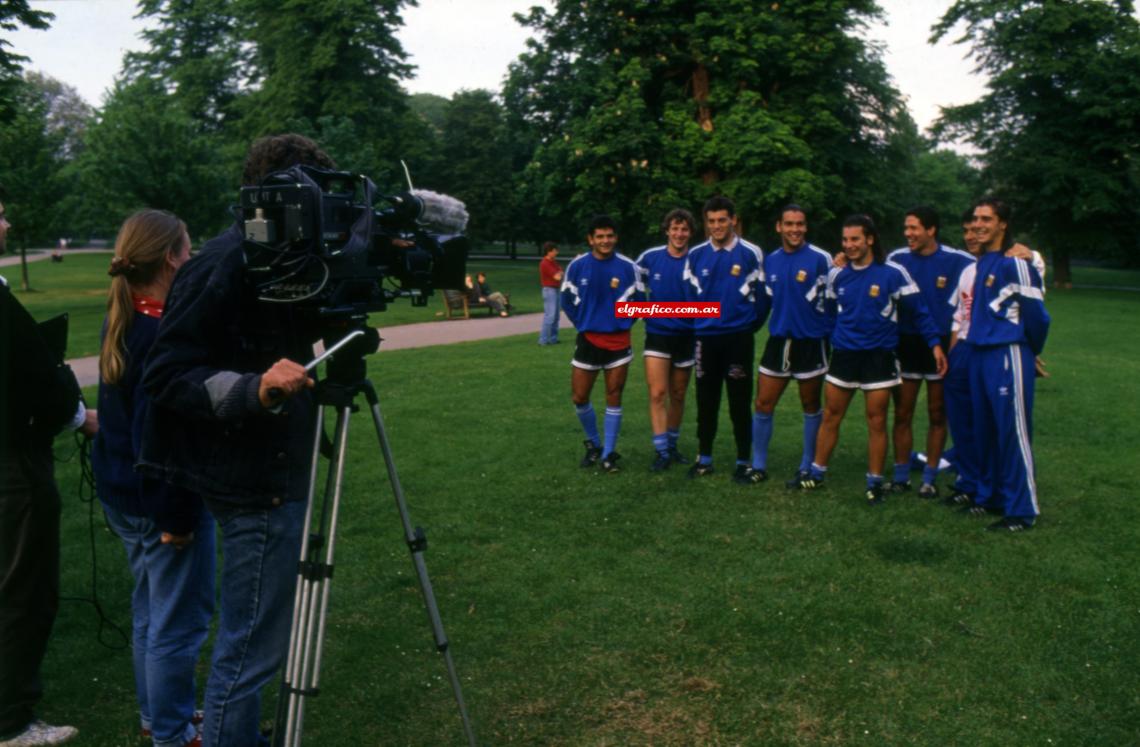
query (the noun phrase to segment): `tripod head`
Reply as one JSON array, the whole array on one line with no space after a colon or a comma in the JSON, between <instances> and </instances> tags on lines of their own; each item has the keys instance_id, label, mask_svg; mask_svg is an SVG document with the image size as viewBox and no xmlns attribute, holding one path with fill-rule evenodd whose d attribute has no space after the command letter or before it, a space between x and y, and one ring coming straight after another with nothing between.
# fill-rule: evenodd
<instances>
[{"instance_id":1,"label":"tripod head","mask_svg":"<svg viewBox=\"0 0 1140 747\"><path fill-rule=\"evenodd\" d=\"M321 384L339 387L357 387L365 380L367 367L365 357L379 351L380 337L377 330L367 325L366 318L350 318L345 323L327 326L322 332L321 337L326 349L330 348L338 341L354 333L359 333L337 350L327 363L325 377Z\"/></svg>"}]
</instances>

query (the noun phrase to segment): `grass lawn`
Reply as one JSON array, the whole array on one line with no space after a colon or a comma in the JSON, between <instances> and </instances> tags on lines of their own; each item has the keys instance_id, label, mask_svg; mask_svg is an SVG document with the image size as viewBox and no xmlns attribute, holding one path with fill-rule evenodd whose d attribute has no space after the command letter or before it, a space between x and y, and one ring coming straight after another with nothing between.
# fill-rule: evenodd
<instances>
[{"instance_id":1,"label":"grass lawn","mask_svg":"<svg viewBox=\"0 0 1140 747\"><path fill-rule=\"evenodd\" d=\"M1081 290L1049 292L1053 331L1045 356L1053 377L1038 382L1034 444L1043 514L1035 531L1016 536L990 536L977 521L904 495L873 511L861 505L866 431L856 406L845 424L827 488L809 495L786 492L780 483L798 462L801 424L794 392L779 404L771 463L774 481L753 489L730 484L731 439L725 415L717 445L718 474L694 483L678 469L653 476L644 379L637 359L627 388L621 449L627 469L614 476L578 468L582 438L568 395L570 345L540 349L530 335L434 348L379 352L370 363L414 522L428 530L427 562L480 744L573 745L812 745L816 744L1119 745L1140 743L1140 542L1140 513L1129 477L1140 407L1132 396L1140 365L1132 324L1140 311L1140 294ZM320 690L306 710L306 742L313 745L461 745L460 722L429 627L366 412L354 419ZM107 649L90 605L63 602L45 665L45 719L78 725L82 744L136 746L130 651ZM63 595L89 595L92 575L88 507L76 498L78 467L73 458L57 467L64 500ZM120 627L129 626L129 579L121 548L96 514L94 529L99 599ZM496 264L492 281L515 292L506 268ZM691 408L680 445L695 449ZM61 438L56 457L74 457L72 442Z\"/></svg>"}]
</instances>

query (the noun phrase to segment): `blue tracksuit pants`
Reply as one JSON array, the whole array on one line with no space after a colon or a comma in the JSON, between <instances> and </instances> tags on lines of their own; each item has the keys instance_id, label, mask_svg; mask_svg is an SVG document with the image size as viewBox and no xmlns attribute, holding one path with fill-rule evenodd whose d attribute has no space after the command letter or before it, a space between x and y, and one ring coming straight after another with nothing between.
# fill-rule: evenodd
<instances>
[{"instance_id":1,"label":"blue tracksuit pants","mask_svg":"<svg viewBox=\"0 0 1140 747\"><path fill-rule=\"evenodd\" d=\"M949 351L949 369L943 381L946 415L954 446L955 462L958 476L954 486L956 490L973 495L977 494L978 470L978 458L973 427L974 420L970 381L970 371L975 361L974 346L966 341L960 341Z\"/></svg>"},{"instance_id":2,"label":"blue tracksuit pants","mask_svg":"<svg viewBox=\"0 0 1140 747\"><path fill-rule=\"evenodd\" d=\"M979 465L976 503L1001 509L1005 516L1032 520L1039 514L1031 442L1032 411L1035 379L1034 355L1026 344L1015 344L975 347L973 364L970 368L970 384L973 396L974 433Z\"/></svg>"}]
</instances>

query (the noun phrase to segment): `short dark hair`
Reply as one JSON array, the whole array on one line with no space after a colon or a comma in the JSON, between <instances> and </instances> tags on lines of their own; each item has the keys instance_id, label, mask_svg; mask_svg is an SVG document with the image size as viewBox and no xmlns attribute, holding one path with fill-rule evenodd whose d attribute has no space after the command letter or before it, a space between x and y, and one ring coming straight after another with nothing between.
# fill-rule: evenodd
<instances>
[{"instance_id":1,"label":"short dark hair","mask_svg":"<svg viewBox=\"0 0 1140 747\"><path fill-rule=\"evenodd\" d=\"M300 134L290 133L263 137L253 142L248 151L243 168L242 182L244 186L257 186L269 174L298 165L306 165L335 170L336 165L332 158L325 153L316 142Z\"/></svg>"},{"instance_id":2,"label":"short dark hair","mask_svg":"<svg viewBox=\"0 0 1140 747\"><path fill-rule=\"evenodd\" d=\"M781 208L777 220L778 222L782 222L786 213L791 212L799 212L804 214L806 222L806 215L807 211L802 207L795 203L788 203Z\"/></svg>"},{"instance_id":3,"label":"short dark hair","mask_svg":"<svg viewBox=\"0 0 1140 747\"><path fill-rule=\"evenodd\" d=\"M542 244L543 256L553 250L557 250L559 248L557 242L551 241L547 241Z\"/></svg>"},{"instance_id":4,"label":"short dark hair","mask_svg":"<svg viewBox=\"0 0 1140 747\"><path fill-rule=\"evenodd\" d=\"M696 223L694 217L691 212L683 208L674 208L667 213L662 220L661 227L662 233L667 233L672 224L679 221L686 223L691 231L696 231Z\"/></svg>"},{"instance_id":5,"label":"short dark hair","mask_svg":"<svg viewBox=\"0 0 1140 747\"><path fill-rule=\"evenodd\" d=\"M975 202L973 207L987 206L991 208L999 220L1006 223L1006 229L1001 249L1005 250L1013 247L1012 224L1012 209L1008 202L998 196L988 195L979 199Z\"/></svg>"},{"instance_id":6,"label":"short dark hair","mask_svg":"<svg viewBox=\"0 0 1140 747\"><path fill-rule=\"evenodd\" d=\"M617 225L613 218L606 214L599 214L590 219L587 230L587 235L593 235L596 230L607 228L612 229L616 234L617 230Z\"/></svg>"},{"instance_id":7,"label":"short dark hair","mask_svg":"<svg viewBox=\"0 0 1140 747\"><path fill-rule=\"evenodd\" d=\"M916 218L926 230L934 229L936 238L940 227L940 217L937 211L932 207L928 205L919 205L913 207L906 211L905 216L912 216Z\"/></svg>"},{"instance_id":8,"label":"short dark hair","mask_svg":"<svg viewBox=\"0 0 1140 747\"><path fill-rule=\"evenodd\" d=\"M872 241L872 250L874 261L881 264L886 261L885 249L880 238L877 228L872 218L866 214L855 214L847 217L843 223L843 227L860 227L863 231L864 235Z\"/></svg>"},{"instance_id":9,"label":"short dark hair","mask_svg":"<svg viewBox=\"0 0 1140 747\"><path fill-rule=\"evenodd\" d=\"M702 215L707 216L709 212L726 211L730 217L735 217L735 205L731 199L723 195L715 195L706 201L702 209Z\"/></svg>"},{"instance_id":10,"label":"short dark hair","mask_svg":"<svg viewBox=\"0 0 1140 747\"><path fill-rule=\"evenodd\" d=\"M961 221L963 225L971 223L974 221L974 208L971 206L965 210L961 217Z\"/></svg>"}]
</instances>

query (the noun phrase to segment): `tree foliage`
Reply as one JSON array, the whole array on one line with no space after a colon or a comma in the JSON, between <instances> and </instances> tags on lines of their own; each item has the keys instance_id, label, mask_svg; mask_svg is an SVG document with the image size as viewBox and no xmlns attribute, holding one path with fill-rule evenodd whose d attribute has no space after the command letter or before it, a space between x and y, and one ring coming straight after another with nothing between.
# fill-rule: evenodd
<instances>
[{"instance_id":1,"label":"tree foliage","mask_svg":"<svg viewBox=\"0 0 1140 747\"><path fill-rule=\"evenodd\" d=\"M867 174L875 173L905 112L876 50L861 37L865 22L880 12L871 0L752 4L686 0L663 0L652 4L623 0L602 0L586 3L559 0L551 13L537 7L519 21L536 31L528 51L512 66L504 96L515 122L524 122L536 144L522 188L561 234L574 233L586 214L604 210L619 216L625 236L643 236L674 205L696 206L712 193L725 193L736 199L746 220L759 219L765 226L780 204L795 199L823 222L854 208L865 209L878 198L868 188Z\"/></svg>"},{"instance_id":2,"label":"tree foliage","mask_svg":"<svg viewBox=\"0 0 1140 747\"><path fill-rule=\"evenodd\" d=\"M1031 233L1033 242L1052 253L1058 282L1069 281L1068 258L1075 251L1140 261L1136 228L1140 217L1140 74L1140 28L1129 0L957 0L933 29L933 40L941 39L960 23L966 28L957 41L969 45L980 70L990 75L987 94L974 103L944 109L936 131L942 136L972 143L984 153L986 183L1013 202L1015 227Z\"/></svg>"},{"instance_id":3,"label":"tree foliage","mask_svg":"<svg viewBox=\"0 0 1140 747\"><path fill-rule=\"evenodd\" d=\"M10 51L11 44L0 35L0 124L7 123L16 113L14 108L21 93L21 83L22 63L28 61L26 57ZM32 9L28 0L6 0L0 4L0 31L15 31L21 26L42 30L47 29L54 15L49 12Z\"/></svg>"}]
</instances>

